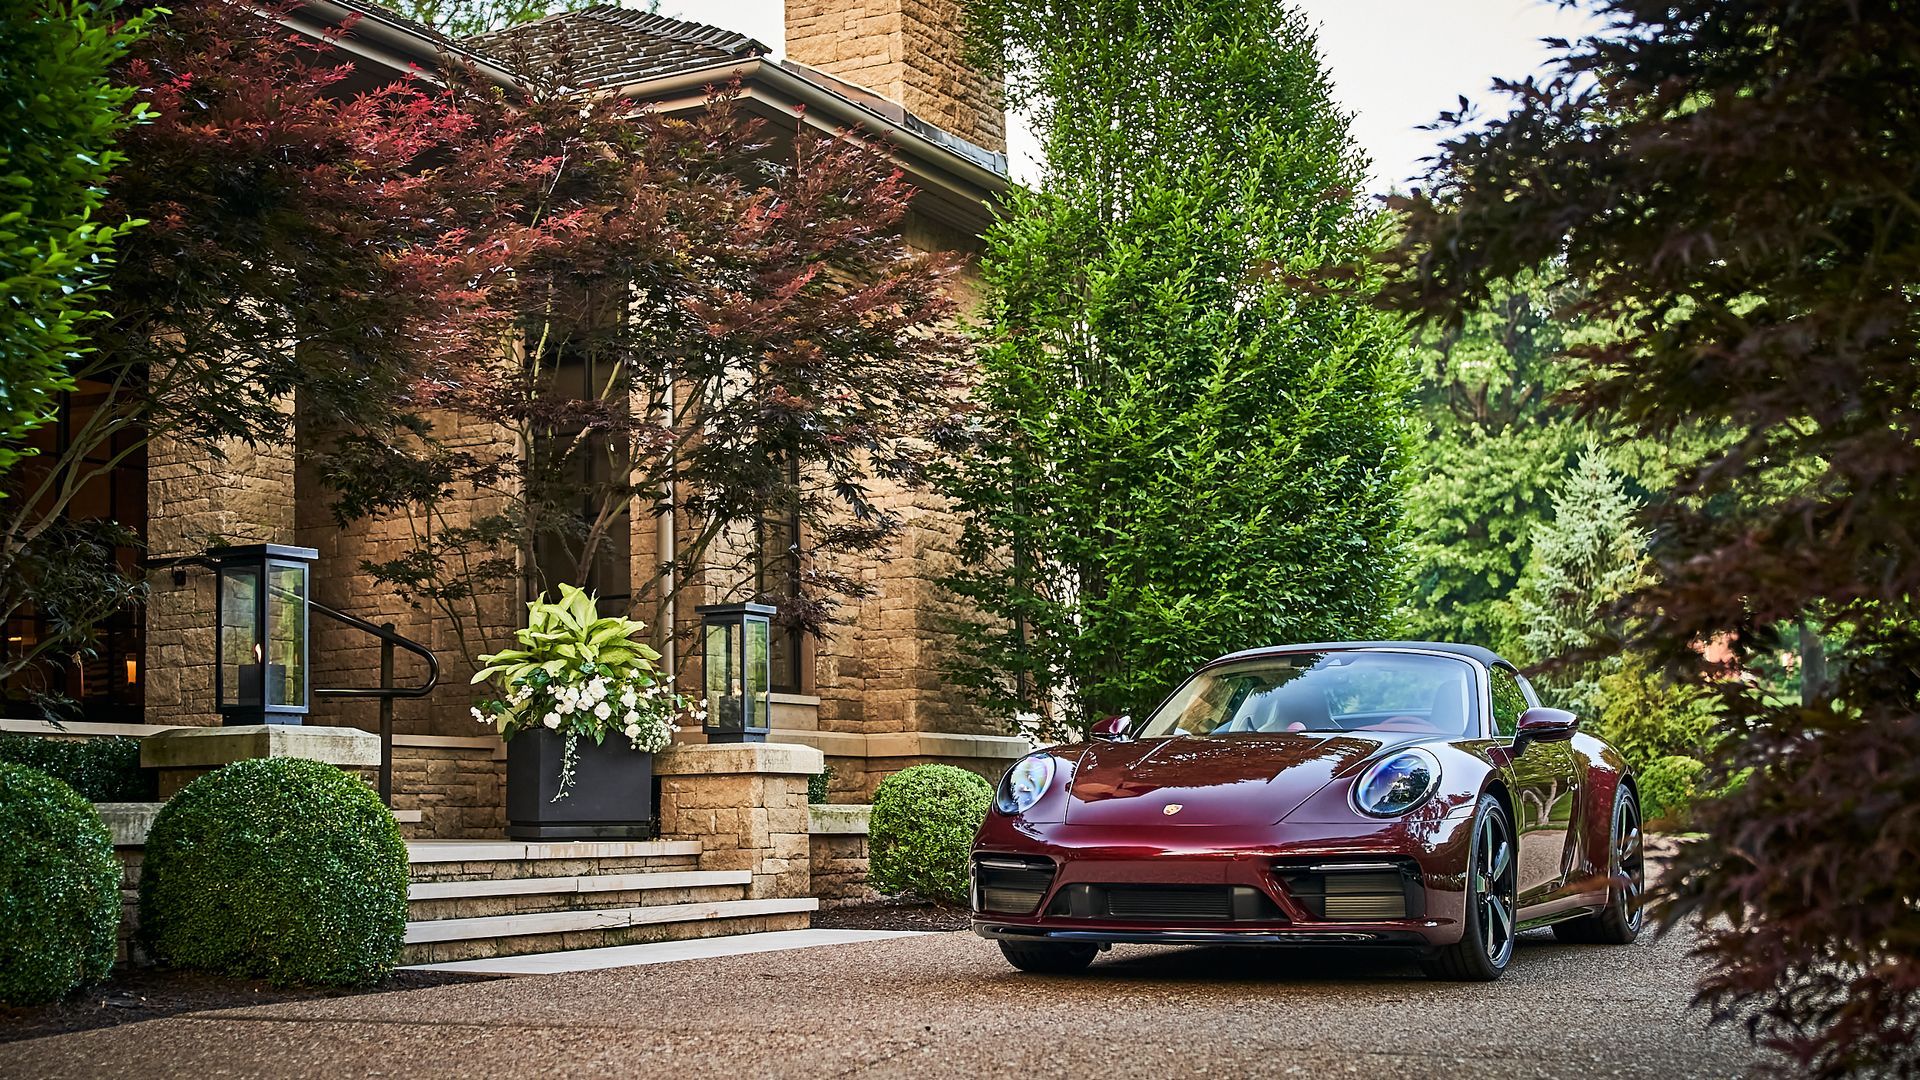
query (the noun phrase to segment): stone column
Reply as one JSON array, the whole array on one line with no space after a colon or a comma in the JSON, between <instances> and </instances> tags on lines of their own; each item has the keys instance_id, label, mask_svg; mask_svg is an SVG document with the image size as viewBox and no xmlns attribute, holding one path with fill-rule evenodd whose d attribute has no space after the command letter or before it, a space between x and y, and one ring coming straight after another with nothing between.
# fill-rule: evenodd
<instances>
[{"instance_id":1,"label":"stone column","mask_svg":"<svg viewBox=\"0 0 1920 1080\"><path fill-rule=\"evenodd\" d=\"M807 798L808 778L820 772L824 757L814 748L788 744L685 744L672 747L654 757L654 772L660 780L659 819L662 839L699 841L702 845L699 865L702 870L749 870L753 875L748 894L749 899L804 897L810 894L810 833Z\"/></svg>"}]
</instances>

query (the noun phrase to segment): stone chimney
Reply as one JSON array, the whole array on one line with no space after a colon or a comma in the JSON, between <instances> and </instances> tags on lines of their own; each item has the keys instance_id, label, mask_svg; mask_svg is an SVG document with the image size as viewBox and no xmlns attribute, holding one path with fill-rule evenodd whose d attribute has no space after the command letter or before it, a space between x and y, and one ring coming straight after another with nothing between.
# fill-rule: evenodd
<instances>
[{"instance_id":1,"label":"stone chimney","mask_svg":"<svg viewBox=\"0 0 1920 1080\"><path fill-rule=\"evenodd\" d=\"M960 0L785 0L786 55L791 59L863 87L898 104L925 121L988 150L1005 152L1005 129L999 89L964 60Z\"/></svg>"}]
</instances>

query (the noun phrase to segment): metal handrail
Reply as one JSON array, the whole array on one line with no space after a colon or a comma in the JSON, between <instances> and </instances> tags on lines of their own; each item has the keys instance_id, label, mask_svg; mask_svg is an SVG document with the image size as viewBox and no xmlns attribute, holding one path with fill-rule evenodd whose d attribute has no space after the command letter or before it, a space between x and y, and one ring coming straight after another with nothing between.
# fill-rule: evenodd
<instances>
[{"instance_id":1,"label":"metal handrail","mask_svg":"<svg viewBox=\"0 0 1920 1080\"><path fill-rule=\"evenodd\" d=\"M429 694L439 682L439 665L436 656L423 645L397 633L392 623L377 624L340 612L310 598L305 601L311 609L381 640L381 685L377 687L312 688L310 693L315 696L360 698L373 697L379 700L379 718L381 753L377 790L383 802L391 808L394 728L393 701L397 698L421 698ZM426 662L428 669L424 684L412 687L394 687L392 683L394 672L394 650L396 646L414 653Z\"/></svg>"},{"instance_id":2,"label":"metal handrail","mask_svg":"<svg viewBox=\"0 0 1920 1080\"><path fill-rule=\"evenodd\" d=\"M376 687L310 688L311 696L378 699L381 751L378 784L379 794L385 805L392 806L393 726L393 701L398 698L423 698L437 686L440 670L437 656L425 646L397 633L393 623L376 624L339 611L299 593L268 582L267 589L284 597L302 601L310 609L350 627L372 635L381 641L381 685ZM419 686L397 687L392 685L395 647L403 648L424 660L428 668L426 680ZM150 569L172 569L176 585L184 583L185 567L195 566L218 571L218 562L205 554L146 559L145 566Z\"/></svg>"}]
</instances>

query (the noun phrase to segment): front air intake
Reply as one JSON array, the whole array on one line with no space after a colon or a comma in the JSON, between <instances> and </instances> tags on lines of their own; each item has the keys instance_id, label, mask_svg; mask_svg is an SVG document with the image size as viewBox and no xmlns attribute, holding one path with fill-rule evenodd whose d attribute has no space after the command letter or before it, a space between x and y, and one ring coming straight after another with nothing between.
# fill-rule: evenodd
<instances>
[{"instance_id":1,"label":"front air intake","mask_svg":"<svg viewBox=\"0 0 1920 1080\"><path fill-rule=\"evenodd\" d=\"M1054 862L1045 858L1010 855L982 855L974 859L974 906L977 911L1000 914L1030 915L1040 904L1052 884L1056 872Z\"/></svg>"},{"instance_id":2,"label":"front air intake","mask_svg":"<svg viewBox=\"0 0 1920 1080\"><path fill-rule=\"evenodd\" d=\"M1423 916L1424 891L1420 885L1417 864L1408 859L1395 858L1342 861L1290 861L1276 866L1276 875L1296 902L1314 919L1330 922L1370 922L1403 920Z\"/></svg>"}]
</instances>

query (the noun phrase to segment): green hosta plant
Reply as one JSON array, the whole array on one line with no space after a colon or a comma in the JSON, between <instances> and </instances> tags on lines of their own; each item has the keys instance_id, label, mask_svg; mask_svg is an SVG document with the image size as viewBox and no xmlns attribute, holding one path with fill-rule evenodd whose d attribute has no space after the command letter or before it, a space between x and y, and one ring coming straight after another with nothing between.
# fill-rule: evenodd
<instances>
[{"instance_id":1,"label":"green hosta plant","mask_svg":"<svg viewBox=\"0 0 1920 1080\"><path fill-rule=\"evenodd\" d=\"M599 744L616 732L626 738L635 751L654 752L665 749L690 703L672 690L670 677L657 666L661 654L636 638L645 624L618 616L600 617L594 596L581 589L562 583L558 602L548 602L544 594L528 605L528 625L515 633L522 647L478 657L485 666L471 680L476 684L491 680L506 697L483 702L472 709L476 721L496 726L506 739L535 724L566 736L558 798L564 798L571 788L579 737L589 737ZM696 723L704 717L695 706L688 719Z\"/></svg>"}]
</instances>

